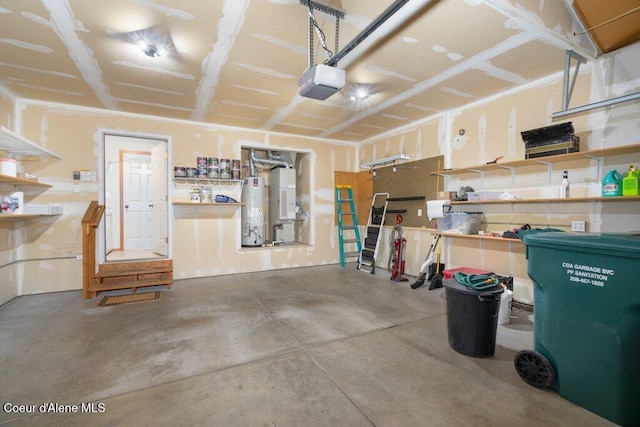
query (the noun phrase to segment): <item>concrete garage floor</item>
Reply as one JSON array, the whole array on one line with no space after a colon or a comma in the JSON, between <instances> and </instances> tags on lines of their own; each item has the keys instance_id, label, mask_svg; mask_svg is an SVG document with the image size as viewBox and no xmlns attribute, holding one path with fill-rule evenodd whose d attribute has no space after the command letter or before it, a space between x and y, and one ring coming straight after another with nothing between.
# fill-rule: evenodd
<instances>
[{"instance_id":1,"label":"concrete garage floor","mask_svg":"<svg viewBox=\"0 0 640 427\"><path fill-rule=\"evenodd\" d=\"M97 300L83 301L79 291L19 297L0 307L0 404L35 405L35 413L8 413L0 409L0 422L15 425L94 425L323 426L510 426L603 426L609 422L559 397L556 393L533 388L522 381L513 368L513 357L518 350L533 347L531 313L517 312L511 324L499 328L495 356L484 360L458 354L448 346L443 290L410 289L409 284L392 282L385 270L373 275L334 265L176 281L161 301L100 308L92 307ZM58 414L38 412L42 402L67 405L93 402L95 413Z\"/></svg>"}]
</instances>

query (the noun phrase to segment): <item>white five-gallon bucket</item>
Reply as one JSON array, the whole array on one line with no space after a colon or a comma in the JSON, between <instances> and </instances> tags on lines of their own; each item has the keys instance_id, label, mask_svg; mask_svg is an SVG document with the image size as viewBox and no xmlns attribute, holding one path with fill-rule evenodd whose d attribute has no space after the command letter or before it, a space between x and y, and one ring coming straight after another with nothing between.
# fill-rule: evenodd
<instances>
[{"instance_id":1,"label":"white five-gallon bucket","mask_svg":"<svg viewBox=\"0 0 640 427\"><path fill-rule=\"evenodd\" d=\"M511 307L512 309L513 292L507 289L505 289L501 296L499 311L497 324L501 325L508 324L510 321Z\"/></svg>"},{"instance_id":2,"label":"white five-gallon bucket","mask_svg":"<svg viewBox=\"0 0 640 427\"><path fill-rule=\"evenodd\" d=\"M17 164L15 159L4 158L0 158L0 174L15 177L17 176Z\"/></svg>"}]
</instances>

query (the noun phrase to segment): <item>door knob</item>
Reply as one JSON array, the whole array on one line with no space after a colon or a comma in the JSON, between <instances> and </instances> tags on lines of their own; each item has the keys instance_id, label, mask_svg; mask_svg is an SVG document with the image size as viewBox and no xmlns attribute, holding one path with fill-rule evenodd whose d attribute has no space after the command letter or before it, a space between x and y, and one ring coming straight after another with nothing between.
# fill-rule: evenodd
<instances>
[{"instance_id":1,"label":"door knob","mask_svg":"<svg viewBox=\"0 0 640 427\"><path fill-rule=\"evenodd\" d=\"M152 208L155 206L153 204L149 204L148 207Z\"/></svg>"},{"instance_id":2,"label":"door knob","mask_svg":"<svg viewBox=\"0 0 640 427\"><path fill-rule=\"evenodd\" d=\"M128 209L129 207L129 205L125 205L124 207Z\"/></svg>"}]
</instances>

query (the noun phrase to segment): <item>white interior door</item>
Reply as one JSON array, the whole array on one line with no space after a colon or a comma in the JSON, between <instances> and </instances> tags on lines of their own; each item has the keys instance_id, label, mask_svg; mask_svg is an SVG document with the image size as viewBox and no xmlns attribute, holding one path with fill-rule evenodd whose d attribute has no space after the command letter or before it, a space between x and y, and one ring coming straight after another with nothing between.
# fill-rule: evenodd
<instances>
[{"instance_id":1,"label":"white interior door","mask_svg":"<svg viewBox=\"0 0 640 427\"><path fill-rule=\"evenodd\" d=\"M151 207L151 232L152 250L159 255L168 256L168 230L167 183L168 173L166 143L161 143L152 148L151 157L151 193L150 201Z\"/></svg>"},{"instance_id":2,"label":"white interior door","mask_svg":"<svg viewBox=\"0 0 640 427\"><path fill-rule=\"evenodd\" d=\"M145 154L124 152L122 158L123 175L122 184L122 221L123 231L122 235L123 245L123 250L142 249L151 249L152 245L150 228L151 228L150 186L151 174L151 154Z\"/></svg>"}]
</instances>

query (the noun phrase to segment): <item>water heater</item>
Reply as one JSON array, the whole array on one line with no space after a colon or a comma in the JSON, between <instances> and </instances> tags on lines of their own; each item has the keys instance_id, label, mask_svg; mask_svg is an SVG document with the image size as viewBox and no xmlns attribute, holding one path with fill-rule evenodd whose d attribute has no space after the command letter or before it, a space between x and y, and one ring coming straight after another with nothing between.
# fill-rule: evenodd
<instances>
[{"instance_id":1,"label":"water heater","mask_svg":"<svg viewBox=\"0 0 640 427\"><path fill-rule=\"evenodd\" d=\"M241 200L243 204L241 211L242 231L242 236L241 243L243 247L258 247L263 246L264 242L265 228L265 220L264 205L265 187L264 178L260 177L248 177L243 182Z\"/></svg>"}]
</instances>

